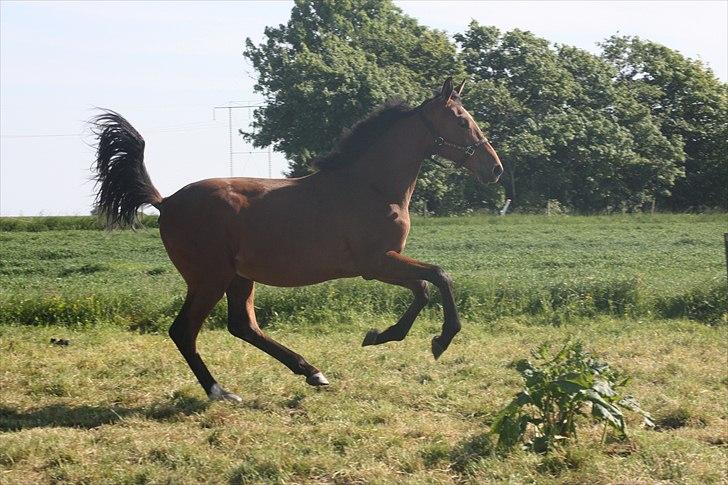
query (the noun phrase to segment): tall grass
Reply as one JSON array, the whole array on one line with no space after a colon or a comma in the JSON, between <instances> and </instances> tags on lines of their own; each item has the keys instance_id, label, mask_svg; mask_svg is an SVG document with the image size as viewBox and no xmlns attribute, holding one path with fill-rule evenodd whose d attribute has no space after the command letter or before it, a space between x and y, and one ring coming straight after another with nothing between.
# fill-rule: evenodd
<instances>
[{"instance_id":1,"label":"tall grass","mask_svg":"<svg viewBox=\"0 0 728 485\"><path fill-rule=\"evenodd\" d=\"M35 216L31 217L0 217L0 232L35 232L61 230L103 230L105 227L103 220L95 216ZM158 227L158 218L156 215L140 217L140 225L144 227L153 228Z\"/></svg>"},{"instance_id":2,"label":"tall grass","mask_svg":"<svg viewBox=\"0 0 728 485\"><path fill-rule=\"evenodd\" d=\"M517 287L466 281L457 287L456 303L462 318L484 323L500 317L523 315L534 317L534 321L551 324L560 324L573 319L603 315L630 317L649 316L668 318L687 318L710 324L726 323L727 293L723 282L696 287L677 295L655 296L637 279L614 279L610 280L565 282L545 287ZM121 289L113 292L89 293L79 290L58 294L16 294L5 297L0 303L0 323L87 325L102 321L111 322L132 329L155 331L166 329L172 322L183 302L183 292L163 298ZM410 295L404 291L370 283L354 281L338 281L296 289L262 288L256 294L256 312L259 322L264 326L275 324L304 324L319 322L345 323L361 317L402 314L410 302ZM210 326L221 328L226 325L226 301L222 300L207 319ZM439 318L442 303L436 291L425 314L432 318Z\"/></svg>"},{"instance_id":3,"label":"tall grass","mask_svg":"<svg viewBox=\"0 0 728 485\"><path fill-rule=\"evenodd\" d=\"M484 323L503 316L527 315L540 322L556 325L572 319L601 315L688 318L711 324L725 323L728 305L721 233L725 230L725 215L559 217L540 216L429 218L415 218L407 254L441 265L453 275L458 308L463 318ZM68 229L37 232L41 222L35 220L32 231L20 231L21 224L4 220L0 223L16 229L0 233L0 322L37 325L54 324L91 325L102 320L133 329L156 330L168 327L181 305L185 286L164 253L156 228L119 232ZM380 283L355 279L334 281L309 287L286 289L258 286L255 309L262 324L308 324L325 321L345 324L357 317L394 316L404 311L412 297L407 291ZM214 310L208 320L212 327L225 325L226 311L224 300ZM438 291L432 291L433 298L425 315L440 319L441 306ZM86 219L71 218L67 221L43 223L45 228L75 226Z\"/></svg>"}]
</instances>

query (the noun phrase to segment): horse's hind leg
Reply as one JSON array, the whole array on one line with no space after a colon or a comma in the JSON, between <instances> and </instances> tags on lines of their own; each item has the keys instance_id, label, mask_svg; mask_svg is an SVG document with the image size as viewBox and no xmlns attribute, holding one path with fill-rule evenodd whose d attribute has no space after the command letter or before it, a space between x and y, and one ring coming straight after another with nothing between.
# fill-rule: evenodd
<instances>
[{"instance_id":1,"label":"horse's hind leg","mask_svg":"<svg viewBox=\"0 0 728 485\"><path fill-rule=\"evenodd\" d=\"M209 285L207 286L189 287L186 299L179 314L169 330L169 334L210 399L224 399L238 402L242 400L239 396L225 391L212 376L196 349L196 340L202 324L209 313L222 296L224 289Z\"/></svg>"},{"instance_id":2,"label":"horse's hind leg","mask_svg":"<svg viewBox=\"0 0 728 485\"><path fill-rule=\"evenodd\" d=\"M412 291L415 299L413 301L397 323L380 332L375 329L370 330L365 337L361 346L376 345L391 341L399 341L403 340L409 331L420 312L427 304L429 300L429 295L427 287L427 283L423 280L412 280L404 281L388 280L382 279L380 281L408 288Z\"/></svg>"},{"instance_id":3,"label":"horse's hind leg","mask_svg":"<svg viewBox=\"0 0 728 485\"><path fill-rule=\"evenodd\" d=\"M296 374L305 375L307 383L315 386L328 385L328 381L320 371L308 363L303 357L280 344L263 333L257 323L254 311L254 282L248 279L236 276L227 289L228 309L228 330L235 336L249 343L278 360Z\"/></svg>"}]
</instances>

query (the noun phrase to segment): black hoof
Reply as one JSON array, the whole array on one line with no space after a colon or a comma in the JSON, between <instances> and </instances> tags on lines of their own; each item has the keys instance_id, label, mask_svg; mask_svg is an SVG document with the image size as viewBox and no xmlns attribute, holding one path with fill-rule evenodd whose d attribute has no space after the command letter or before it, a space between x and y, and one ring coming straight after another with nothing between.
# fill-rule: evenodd
<instances>
[{"instance_id":1,"label":"black hoof","mask_svg":"<svg viewBox=\"0 0 728 485\"><path fill-rule=\"evenodd\" d=\"M367 333L362 343L362 347L366 346L375 345L377 344L377 339L379 334L378 330L374 329L370 329Z\"/></svg>"},{"instance_id":2,"label":"black hoof","mask_svg":"<svg viewBox=\"0 0 728 485\"><path fill-rule=\"evenodd\" d=\"M447 348L447 345L443 346L440 342L440 337L437 336L432 339L431 344L431 350L433 355L436 360L442 355Z\"/></svg>"}]
</instances>

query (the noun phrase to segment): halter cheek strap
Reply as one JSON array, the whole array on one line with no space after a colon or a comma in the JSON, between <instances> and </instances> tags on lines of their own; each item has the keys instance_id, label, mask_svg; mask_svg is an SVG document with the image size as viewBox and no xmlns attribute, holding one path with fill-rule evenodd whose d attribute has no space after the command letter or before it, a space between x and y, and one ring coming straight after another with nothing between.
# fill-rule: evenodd
<instances>
[{"instance_id":1,"label":"halter cheek strap","mask_svg":"<svg viewBox=\"0 0 728 485\"><path fill-rule=\"evenodd\" d=\"M430 121L424 115L420 110L418 114L420 119L434 138L433 142L435 147L436 147L433 153L436 153L441 147L446 146L463 152L464 156L460 161L454 162L458 168L462 167L475 153L475 150L486 143L486 138L474 144L464 146L448 141L438 134L437 131Z\"/></svg>"}]
</instances>

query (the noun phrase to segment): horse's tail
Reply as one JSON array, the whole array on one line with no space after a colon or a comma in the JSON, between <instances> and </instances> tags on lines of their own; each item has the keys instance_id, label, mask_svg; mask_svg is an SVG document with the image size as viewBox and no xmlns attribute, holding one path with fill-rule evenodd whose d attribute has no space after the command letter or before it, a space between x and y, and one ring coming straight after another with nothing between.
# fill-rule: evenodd
<instances>
[{"instance_id":1,"label":"horse's tail","mask_svg":"<svg viewBox=\"0 0 728 485\"><path fill-rule=\"evenodd\" d=\"M137 211L143 204L149 204L159 209L163 199L151 181L144 164L144 151L145 143L142 137L127 120L114 111L106 110L91 120L94 127L94 133L98 139L96 160L94 166L96 180L98 189L95 201L96 210L106 220L107 226L133 226L137 219Z\"/></svg>"}]
</instances>

